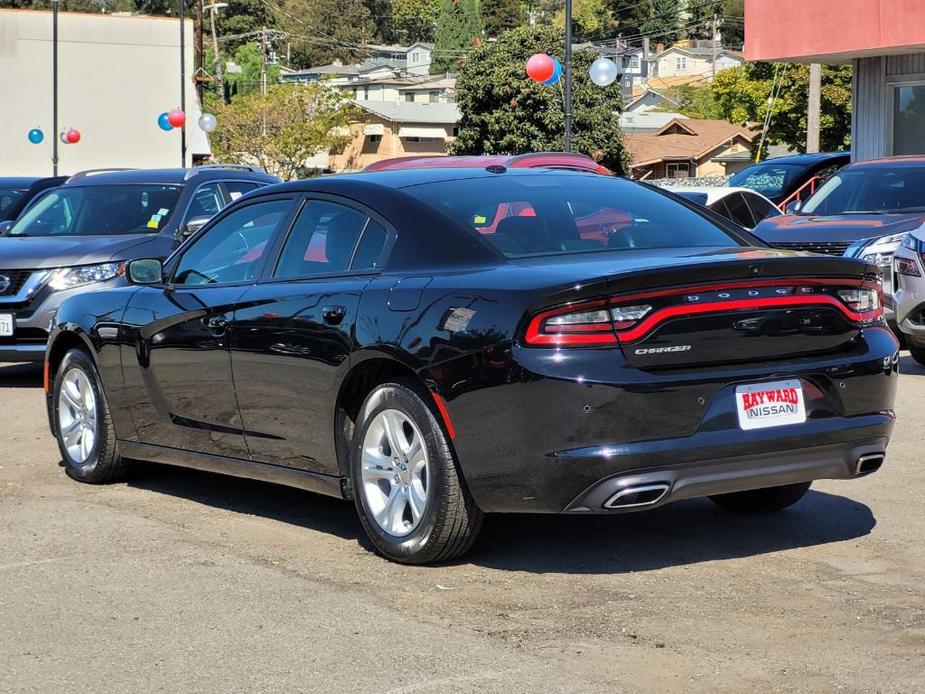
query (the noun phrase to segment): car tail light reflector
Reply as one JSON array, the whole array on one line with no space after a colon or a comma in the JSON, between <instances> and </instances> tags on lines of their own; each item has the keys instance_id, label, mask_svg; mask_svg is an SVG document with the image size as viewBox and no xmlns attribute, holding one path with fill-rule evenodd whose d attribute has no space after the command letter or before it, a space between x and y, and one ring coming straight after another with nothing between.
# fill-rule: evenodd
<instances>
[{"instance_id":1,"label":"car tail light reflector","mask_svg":"<svg viewBox=\"0 0 925 694\"><path fill-rule=\"evenodd\" d=\"M601 300L593 302L579 303L543 312L532 318L528 326L525 338L528 345L580 345L584 346L609 345L617 343L615 331L631 327L653 308L649 305L624 306L611 309L607 300Z\"/></svg>"}]
</instances>

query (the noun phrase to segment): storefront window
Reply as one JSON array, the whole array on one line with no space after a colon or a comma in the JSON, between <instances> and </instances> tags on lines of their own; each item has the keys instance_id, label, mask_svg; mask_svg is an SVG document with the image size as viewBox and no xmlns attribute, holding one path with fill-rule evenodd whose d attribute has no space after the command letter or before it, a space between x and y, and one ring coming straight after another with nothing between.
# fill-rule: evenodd
<instances>
[{"instance_id":1,"label":"storefront window","mask_svg":"<svg viewBox=\"0 0 925 694\"><path fill-rule=\"evenodd\" d=\"M898 86L894 88L893 119L893 146L892 150L894 155L913 154L925 154L925 84L916 86Z\"/></svg>"}]
</instances>

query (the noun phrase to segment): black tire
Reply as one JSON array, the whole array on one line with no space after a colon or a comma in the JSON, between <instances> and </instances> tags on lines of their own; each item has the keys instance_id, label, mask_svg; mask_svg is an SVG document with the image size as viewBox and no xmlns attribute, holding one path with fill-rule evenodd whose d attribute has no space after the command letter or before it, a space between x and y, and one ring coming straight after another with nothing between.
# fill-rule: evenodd
<instances>
[{"instance_id":1,"label":"black tire","mask_svg":"<svg viewBox=\"0 0 925 694\"><path fill-rule=\"evenodd\" d=\"M794 504L802 498L810 488L811 482L794 484L711 496L709 498L718 506L726 510L738 513L763 513L781 510Z\"/></svg>"},{"instance_id":2,"label":"black tire","mask_svg":"<svg viewBox=\"0 0 925 694\"><path fill-rule=\"evenodd\" d=\"M359 412L350 451L350 476L356 508L365 531L377 551L388 559L404 564L424 564L448 561L465 553L476 539L483 516L468 491L456 463L449 437L430 405L431 396L414 382L398 380L377 386L366 399ZM379 525L370 509L362 477L362 447L367 432L377 415L388 409L397 410L411 420L418 429L427 454L428 470L426 502L418 524L409 534L402 536L392 535Z\"/></svg>"},{"instance_id":3,"label":"black tire","mask_svg":"<svg viewBox=\"0 0 925 694\"><path fill-rule=\"evenodd\" d=\"M55 434L65 467L66 474L77 481L94 484L102 484L117 481L124 476L126 464L119 454L107 401L95 366L90 356L82 349L76 348L69 351L64 357L54 377L51 409ZM96 403L95 432L93 445L86 460L82 462L73 458L68 451L60 422L59 404L65 377L73 370L78 370L84 374L94 394Z\"/></svg>"},{"instance_id":4,"label":"black tire","mask_svg":"<svg viewBox=\"0 0 925 694\"><path fill-rule=\"evenodd\" d=\"M925 348L921 347L911 346L909 348L911 355L915 361L921 365L925 366Z\"/></svg>"}]
</instances>

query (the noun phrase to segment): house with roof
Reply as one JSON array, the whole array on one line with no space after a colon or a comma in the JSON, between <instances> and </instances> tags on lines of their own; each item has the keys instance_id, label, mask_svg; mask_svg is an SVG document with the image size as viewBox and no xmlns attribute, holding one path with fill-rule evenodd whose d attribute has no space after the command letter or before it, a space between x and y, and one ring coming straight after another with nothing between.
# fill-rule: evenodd
<instances>
[{"instance_id":1,"label":"house with roof","mask_svg":"<svg viewBox=\"0 0 925 694\"><path fill-rule=\"evenodd\" d=\"M658 51L653 61L651 76L661 78L689 77L694 76L711 77L714 71L714 48L710 46L685 46L675 45L667 49ZM715 55L715 72L740 66L744 61L741 53L727 49L717 47Z\"/></svg>"},{"instance_id":2,"label":"house with roof","mask_svg":"<svg viewBox=\"0 0 925 694\"><path fill-rule=\"evenodd\" d=\"M631 98L627 100L623 110L624 113L642 113L658 109L671 109L676 108L680 105L675 101L663 93L649 86L633 88Z\"/></svg>"},{"instance_id":3,"label":"house with roof","mask_svg":"<svg viewBox=\"0 0 925 694\"><path fill-rule=\"evenodd\" d=\"M350 125L351 140L343 151L329 155L326 169L337 172L361 170L370 163L387 158L412 155L446 155L446 146L456 135L460 113L455 103L425 102L399 100L394 102L362 100L352 102L361 109L363 117Z\"/></svg>"},{"instance_id":4,"label":"house with roof","mask_svg":"<svg viewBox=\"0 0 925 694\"><path fill-rule=\"evenodd\" d=\"M288 70L281 73L281 80L285 82L308 82L325 79L334 84L342 84L403 76L428 76L430 72L431 59L433 44L419 42L408 46L367 46L368 55L362 62L351 64L344 64L340 61L301 70Z\"/></svg>"},{"instance_id":5,"label":"house with roof","mask_svg":"<svg viewBox=\"0 0 925 694\"><path fill-rule=\"evenodd\" d=\"M724 176L740 171L751 161L754 133L746 127L719 120L674 118L654 133L627 134L624 139L624 146L630 156L632 177L637 179Z\"/></svg>"},{"instance_id":6,"label":"house with roof","mask_svg":"<svg viewBox=\"0 0 925 694\"><path fill-rule=\"evenodd\" d=\"M676 112L648 111L624 111L620 116L619 121L621 132L625 134L644 133L656 133L673 120L688 120L688 117Z\"/></svg>"}]
</instances>

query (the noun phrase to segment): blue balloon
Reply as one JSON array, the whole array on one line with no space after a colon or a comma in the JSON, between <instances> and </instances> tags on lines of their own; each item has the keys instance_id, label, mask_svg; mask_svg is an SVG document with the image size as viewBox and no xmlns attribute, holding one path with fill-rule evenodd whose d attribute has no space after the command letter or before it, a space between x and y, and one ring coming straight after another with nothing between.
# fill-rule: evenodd
<instances>
[{"instance_id":1,"label":"blue balloon","mask_svg":"<svg viewBox=\"0 0 925 694\"><path fill-rule=\"evenodd\" d=\"M554 71L552 76L542 83L543 85L550 86L557 84L560 79L562 75L562 68L561 64L557 58L553 57L554 65Z\"/></svg>"},{"instance_id":2,"label":"blue balloon","mask_svg":"<svg viewBox=\"0 0 925 694\"><path fill-rule=\"evenodd\" d=\"M173 127L169 121L167 112L163 112L158 116L157 121L159 127L164 131L169 131L173 129Z\"/></svg>"},{"instance_id":3,"label":"blue balloon","mask_svg":"<svg viewBox=\"0 0 925 694\"><path fill-rule=\"evenodd\" d=\"M33 128L28 133L28 137L29 141L33 144L38 144L42 142L44 138L44 134L42 130L37 128Z\"/></svg>"}]
</instances>

